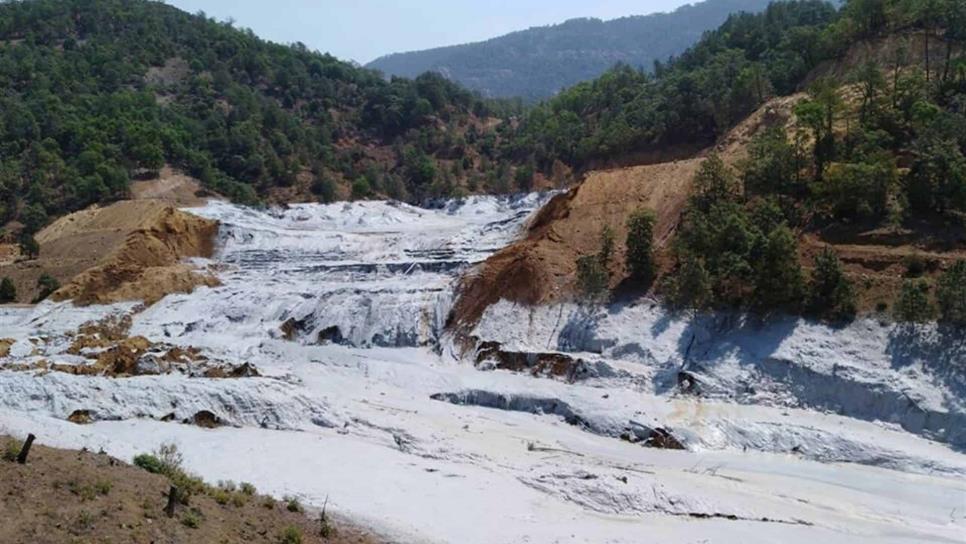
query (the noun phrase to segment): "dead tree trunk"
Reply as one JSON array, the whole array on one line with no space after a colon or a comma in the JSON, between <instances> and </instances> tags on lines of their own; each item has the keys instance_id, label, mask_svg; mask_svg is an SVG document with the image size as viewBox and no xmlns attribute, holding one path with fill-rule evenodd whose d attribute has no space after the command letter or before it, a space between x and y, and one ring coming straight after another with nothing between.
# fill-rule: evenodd
<instances>
[{"instance_id":1,"label":"dead tree trunk","mask_svg":"<svg viewBox=\"0 0 966 544\"><path fill-rule=\"evenodd\" d=\"M17 458L17 462L20 464L25 464L32 444L36 437L32 434L28 434L27 438L25 441Z\"/></svg>"},{"instance_id":2,"label":"dead tree trunk","mask_svg":"<svg viewBox=\"0 0 966 544\"><path fill-rule=\"evenodd\" d=\"M174 517L176 503L178 498L178 488L172 485L169 490L167 504L164 511L166 515L170 518Z\"/></svg>"}]
</instances>

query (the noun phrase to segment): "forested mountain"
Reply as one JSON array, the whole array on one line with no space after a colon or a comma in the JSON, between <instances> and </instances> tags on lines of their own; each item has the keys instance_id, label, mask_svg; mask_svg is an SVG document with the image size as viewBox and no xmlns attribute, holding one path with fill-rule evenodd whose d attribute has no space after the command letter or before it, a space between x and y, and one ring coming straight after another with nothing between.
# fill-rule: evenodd
<instances>
[{"instance_id":1,"label":"forested mountain","mask_svg":"<svg viewBox=\"0 0 966 544\"><path fill-rule=\"evenodd\" d=\"M530 28L481 42L388 55L370 62L367 67L379 70L389 75L413 77L427 71L438 72L485 96L500 97L521 97L529 101L546 98L571 85L597 77L617 63L650 70L655 61L664 61L670 56L679 54L697 41L704 32L718 27L730 14L741 11L759 12L770 0L707 0L679 8L673 12L627 17L606 21L591 18L575 19L556 25Z\"/></svg>"},{"instance_id":2,"label":"forested mountain","mask_svg":"<svg viewBox=\"0 0 966 544\"><path fill-rule=\"evenodd\" d=\"M623 65L592 81L579 84L528 111L505 142L502 155L546 169L561 160L580 170L614 162L659 161L708 153L693 181L692 193L677 223L659 288L670 302L693 308L716 307L804 312L829 319L844 319L856 313L859 297L879 308L892 308L898 318L916 321L940 318L966 325L966 171L966 2L962 0L849 0L840 11L825 3L806 1L773 3L760 15L733 15L718 29L652 75ZM786 112L772 111L771 128L758 132L734 156L721 158L712 149L728 131L774 97L785 97ZM614 250L613 233L601 232L599 254L583 255L577 263L578 284L590 295L607 286L607 265ZM628 281L639 289L648 289L654 273L641 273ZM868 272L890 269L878 293ZM655 266L648 251L634 249L644 269ZM648 219L634 219L636 232L649 233ZM651 244L628 238L627 249ZM852 252L852 266L840 259L839 252Z\"/></svg>"},{"instance_id":3,"label":"forested mountain","mask_svg":"<svg viewBox=\"0 0 966 544\"><path fill-rule=\"evenodd\" d=\"M366 197L375 194L415 201L456 191L469 184L472 190L499 190L510 174L489 158L495 140L476 137L497 122L490 104L436 74L387 81L375 73L306 49L303 45L283 46L260 40L253 33L157 2L114 0L34 0L0 3L0 219L0 227L15 219L33 233L51 216L126 196L131 177L149 175L166 163L184 169L210 189L247 203L280 194L282 199Z\"/></svg>"}]
</instances>

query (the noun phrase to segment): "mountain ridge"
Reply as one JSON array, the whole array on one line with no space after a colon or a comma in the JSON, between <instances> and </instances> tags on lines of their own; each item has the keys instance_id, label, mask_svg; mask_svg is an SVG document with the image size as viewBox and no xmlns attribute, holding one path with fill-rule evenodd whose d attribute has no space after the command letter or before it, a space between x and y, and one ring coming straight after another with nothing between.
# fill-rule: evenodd
<instances>
[{"instance_id":1,"label":"mountain ridge","mask_svg":"<svg viewBox=\"0 0 966 544\"><path fill-rule=\"evenodd\" d=\"M485 96L506 98L517 97L532 101L548 97L561 89L598 76L617 62L650 70L655 61L662 62L682 52L701 37L704 32L717 27L731 14L739 11L758 12L769 3L763 0L709 0L704 2L684 5L671 12L626 16L608 20L590 17L572 18L557 24L536 26L481 41L385 55L364 65L368 68L379 70L391 76L412 77L426 71L435 71Z\"/></svg>"}]
</instances>

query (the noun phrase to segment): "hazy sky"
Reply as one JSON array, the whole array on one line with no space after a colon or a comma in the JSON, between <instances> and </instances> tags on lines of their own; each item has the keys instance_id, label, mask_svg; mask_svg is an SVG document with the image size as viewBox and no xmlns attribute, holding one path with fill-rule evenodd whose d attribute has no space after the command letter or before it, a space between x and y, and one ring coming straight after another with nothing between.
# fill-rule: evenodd
<instances>
[{"instance_id":1,"label":"hazy sky","mask_svg":"<svg viewBox=\"0 0 966 544\"><path fill-rule=\"evenodd\" d=\"M340 58L365 63L383 54L477 41L530 27L556 23L575 17L594 17L606 19L671 10L692 0L347 0L164 0L171 4L192 13L202 10L220 21L232 17L238 26L251 28L260 37L280 43L303 42L310 48L330 53Z\"/></svg>"}]
</instances>

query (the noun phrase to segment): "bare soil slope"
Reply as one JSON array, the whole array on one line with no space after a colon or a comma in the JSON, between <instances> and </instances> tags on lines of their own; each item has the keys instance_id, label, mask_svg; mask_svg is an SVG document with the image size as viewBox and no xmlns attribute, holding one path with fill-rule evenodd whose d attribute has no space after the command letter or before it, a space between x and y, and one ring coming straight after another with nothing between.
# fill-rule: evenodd
<instances>
[{"instance_id":1,"label":"bare soil slope","mask_svg":"<svg viewBox=\"0 0 966 544\"><path fill-rule=\"evenodd\" d=\"M163 510L167 502L169 479L126 464L105 454L48 448L34 444L25 466L4 459L0 462L0 542L11 543L54 544L81 542L165 543L172 544L239 542L273 544L296 541L283 539L286 531L300 534L302 543L364 544L378 542L375 538L348 524L336 524L334 536L324 540L319 534L319 522L302 513L289 511L285 502L258 495L249 496L238 491L232 492L224 504L205 494L194 494L187 505L178 505L173 518L167 517ZM0 437L0 443L7 443L8 439Z\"/></svg>"},{"instance_id":2,"label":"bare soil slope","mask_svg":"<svg viewBox=\"0 0 966 544\"><path fill-rule=\"evenodd\" d=\"M617 241L611 271L611 287L617 286L626 276L623 241L626 237L626 222L632 212L641 208L653 211L657 219L654 231L659 262L663 260L691 191L692 179L708 150L688 159L588 172L580 184L553 199L536 216L522 240L495 254L464 278L450 321L451 325L472 327L487 307L502 298L526 304L546 303L571 297L576 289L576 261L579 256L598 252L602 228L610 226ZM755 134L774 123L789 127L794 121L791 109L805 95L797 94L769 101L726 135L714 149L727 164L734 165L747 155L747 144Z\"/></svg>"},{"instance_id":3,"label":"bare soil slope","mask_svg":"<svg viewBox=\"0 0 966 544\"><path fill-rule=\"evenodd\" d=\"M202 206L206 200L203 196L207 191L201 187L200 181L170 166L164 166L155 178L136 181L131 184L131 197L136 200L162 200L180 208Z\"/></svg>"},{"instance_id":4,"label":"bare soil slope","mask_svg":"<svg viewBox=\"0 0 966 544\"><path fill-rule=\"evenodd\" d=\"M218 223L188 214L161 200L120 201L105 207L94 207L62 217L38 233L36 238L41 248L37 259L0 264L0 276L10 276L17 285L19 301L28 302L37 294L36 280L43 272L52 275L64 286L52 296L56 300L72 299L79 304L102 303L124 300L144 300L150 304L170 292L187 292L199 285L215 285L214 278L180 262L185 258L210 256Z\"/></svg>"},{"instance_id":5,"label":"bare soil slope","mask_svg":"<svg viewBox=\"0 0 966 544\"><path fill-rule=\"evenodd\" d=\"M546 303L573 297L576 286L576 261L579 256L598 252L602 228L611 226L617 241L611 271L611 287L618 286L625 277L623 246L628 215L640 206L652 210L658 218L655 231L659 265L664 265L660 273L667 271L667 250L690 193L692 177L709 150L705 150L688 159L589 172L578 186L552 200L537 216L522 240L493 255L464 279L449 324L464 330L473 326L488 306L502 299L528 304ZM925 275L937 275L954 260L966 258L966 234L925 217L920 224L893 229L856 227L807 231L800 237L799 254L806 271L817 253L829 246L841 257L846 270L857 286L860 311L883 310L883 303L893 299L912 260L925 269ZM793 107L807 96L804 92L770 100L721 138L713 150L732 168L745 159L752 138L768 126L780 126L791 135L798 131ZM911 33L857 44L843 59L819 67L809 80L831 73L842 78L868 59L877 60L885 71L901 49L922 44L922 34ZM858 100L854 86L845 85L839 90L847 109L837 120L835 129L843 134L849 125L857 123ZM936 54L946 51L936 43Z\"/></svg>"}]
</instances>

